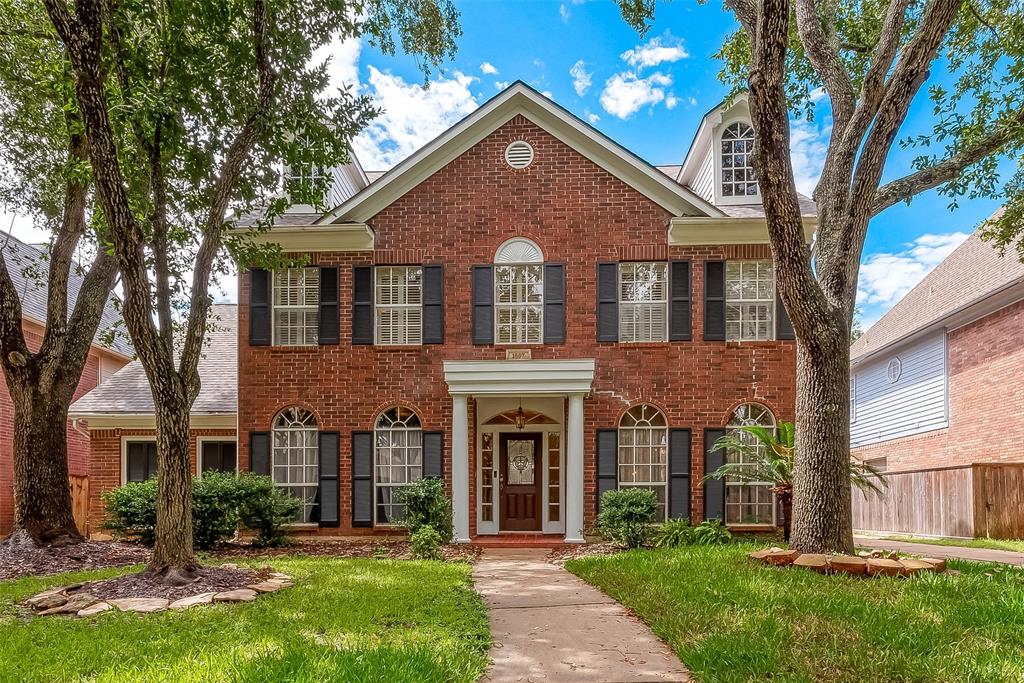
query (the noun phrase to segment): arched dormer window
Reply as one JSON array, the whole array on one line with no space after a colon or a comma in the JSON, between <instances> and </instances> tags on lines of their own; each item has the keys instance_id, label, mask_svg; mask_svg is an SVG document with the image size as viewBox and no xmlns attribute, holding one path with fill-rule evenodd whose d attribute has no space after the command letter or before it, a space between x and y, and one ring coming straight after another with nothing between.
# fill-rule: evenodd
<instances>
[{"instance_id":1,"label":"arched dormer window","mask_svg":"<svg viewBox=\"0 0 1024 683\"><path fill-rule=\"evenodd\" d=\"M526 238L514 238L504 243L496 252L494 274L495 338L497 344L540 344L543 338L543 254L536 244Z\"/></svg>"},{"instance_id":2,"label":"arched dormer window","mask_svg":"<svg viewBox=\"0 0 1024 683\"><path fill-rule=\"evenodd\" d=\"M736 122L727 126L722 133L721 146L721 193L723 197L757 197L759 192L752 160L752 155L754 144L754 129L746 122Z\"/></svg>"}]
</instances>

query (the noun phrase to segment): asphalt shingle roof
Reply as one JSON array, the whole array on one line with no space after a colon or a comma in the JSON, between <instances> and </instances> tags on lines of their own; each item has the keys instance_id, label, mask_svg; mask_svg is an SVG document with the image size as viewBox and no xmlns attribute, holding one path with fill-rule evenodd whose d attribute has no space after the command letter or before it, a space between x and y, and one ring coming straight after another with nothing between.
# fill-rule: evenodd
<instances>
[{"instance_id":1,"label":"asphalt shingle roof","mask_svg":"<svg viewBox=\"0 0 1024 683\"><path fill-rule=\"evenodd\" d=\"M198 369L202 385L192 410L193 414L235 413L237 408L237 306L233 304L215 304L211 307L210 324ZM150 386L140 361L135 360L119 370L101 384L72 404L69 412L73 415L96 414L152 414L154 410Z\"/></svg>"},{"instance_id":2,"label":"asphalt shingle roof","mask_svg":"<svg viewBox=\"0 0 1024 683\"><path fill-rule=\"evenodd\" d=\"M0 245L8 272L20 299L23 316L44 324L47 319L49 256L48 252L36 246L27 244L6 233L0 233ZM111 294L104 309L94 341L97 346L108 348L125 356L134 356L134 350L126 331L120 323L121 317L116 307L117 295ZM85 278L84 273L74 264L70 270L68 284L68 299L69 315L75 303ZM110 331L118 332L111 336Z\"/></svg>"}]
</instances>

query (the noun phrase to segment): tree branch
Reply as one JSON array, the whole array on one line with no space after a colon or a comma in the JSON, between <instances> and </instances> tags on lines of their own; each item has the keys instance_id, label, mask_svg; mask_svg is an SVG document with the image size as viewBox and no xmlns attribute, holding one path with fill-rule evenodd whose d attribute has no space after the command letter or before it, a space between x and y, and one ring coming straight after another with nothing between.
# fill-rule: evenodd
<instances>
[{"instance_id":1,"label":"tree branch","mask_svg":"<svg viewBox=\"0 0 1024 683\"><path fill-rule=\"evenodd\" d=\"M829 3L832 16L821 16L817 0L796 0L796 15L798 32L808 58L815 70L822 79L826 91L829 95L832 105L834 126L843 129L854 111L854 95L852 83L839 55L839 42L834 29L835 21L834 7Z\"/></svg>"},{"instance_id":2,"label":"tree branch","mask_svg":"<svg viewBox=\"0 0 1024 683\"><path fill-rule=\"evenodd\" d=\"M24 373L31 358L31 354L25 341L22 326L22 310L18 293L10 276L4 254L7 245L6 240L0 244L0 364L3 368L9 387L15 380L15 375Z\"/></svg>"}]
</instances>

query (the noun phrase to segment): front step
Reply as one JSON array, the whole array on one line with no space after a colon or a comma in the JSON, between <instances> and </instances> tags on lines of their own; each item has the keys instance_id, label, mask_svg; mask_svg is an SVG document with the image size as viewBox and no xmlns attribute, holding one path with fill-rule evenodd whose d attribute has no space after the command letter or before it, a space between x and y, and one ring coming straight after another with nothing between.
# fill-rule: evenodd
<instances>
[{"instance_id":1,"label":"front step","mask_svg":"<svg viewBox=\"0 0 1024 683\"><path fill-rule=\"evenodd\" d=\"M565 545L563 534L521 533L510 534L502 533L503 534L477 536L471 539L470 544L485 548L554 548Z\"/></svg>"}]
</instances>

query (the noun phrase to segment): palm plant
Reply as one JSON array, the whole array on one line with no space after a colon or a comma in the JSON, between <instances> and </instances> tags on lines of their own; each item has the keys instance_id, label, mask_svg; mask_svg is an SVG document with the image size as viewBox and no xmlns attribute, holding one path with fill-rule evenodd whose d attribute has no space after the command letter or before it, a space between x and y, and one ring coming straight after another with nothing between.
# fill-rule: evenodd
<instances>
[{"instance_id":1,"label":"palm plant","mask_svg":"<svg viewBox=\"0 0 1024 683\"><path fill-rule=\"evenodd\" d=\"M737 428L716 441L712 453L721 450L741 454L744 458L739 462L727 462L712 473L707 474L703 481L726 478L748 482L768 482L772 484L771 491L776 494L783 510L783 536L788 542L791 526L794 462L794 443L795 429L793 423L781 422L775 428L753 425L745 425ZM866 462L859 462L850 460L850 471L851 482L861 490L883 494L882 487L887 485L880 471ZM749 434L753 439L743 437Z\"/></svg>"}]
</instances>

